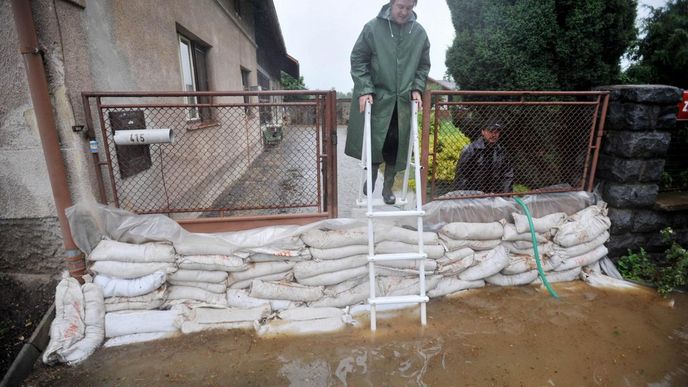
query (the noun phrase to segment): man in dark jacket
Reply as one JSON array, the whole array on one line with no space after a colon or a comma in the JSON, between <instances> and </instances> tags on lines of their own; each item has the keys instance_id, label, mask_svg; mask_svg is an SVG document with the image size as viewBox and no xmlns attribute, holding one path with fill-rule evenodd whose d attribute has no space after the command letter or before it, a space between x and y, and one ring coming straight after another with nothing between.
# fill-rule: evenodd
<instances>
[{"instance_id":1,"label":"man in dark jacket","mask_svg":"<svg viewBox=\"0 0 688 387\"><path fill-rule=\"evenodd\" d=\"M496 123L490 123L481 131L482 137L467 146L462 152L456 168L456 172L454 181L456 189L460 190L481 191L485 193L492 193L513 192L514 171L510 159L505 150L498 142L503 127Z\"/></svg>"},{"instance_id":2,"label":"man in dark jacket","mask_svg":"<svg viewBox=\"0 0 688 387\"><path fill-rule=\"evenodd\" d=\"M429 50L430 46L426 32L421 25L416 22L416 14L412 11L418 0L390 0L389 4L384 5L377 17L366 24L356 42L351 54L351 74L354 82L353 105L351 110L345 150L345 154L360 159L362 154L362 147L364 119L363 114L366 102L372 103L371 138L373 184L376 178L379 166L385 161L385 174L382 194L386 204L395 204L395 199L392 189L396 172L405 169L408 152L412 99L421 107L421 95L424 89L430 68Z\"/></svg>"}]
</instances>

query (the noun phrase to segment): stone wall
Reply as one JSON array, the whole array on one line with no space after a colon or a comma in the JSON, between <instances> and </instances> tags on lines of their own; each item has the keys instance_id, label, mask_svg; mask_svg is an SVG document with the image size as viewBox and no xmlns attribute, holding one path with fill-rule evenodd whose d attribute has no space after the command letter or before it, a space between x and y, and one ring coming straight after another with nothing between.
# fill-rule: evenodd
<instances>
[{"instance_id":1,"label":"stone wall","mask_svg":"<svg viewBox=\"0 0 688 387\"><path fill-rule=\"evenodd\" d=\"M608 245L611 257L619 257L627 253L628 249L637 250L642 247L649 251L660 251L664 248L658 231L668 226L674 227L682 243L688 241L688 211L669 212L658 209L655 205L659 190L659 184L671 138L671 134L676 125L677 104L681 98L681 90L675 87L659 85L624 85L620 86L606 86L598 89L611 91L603 141L596 173L596 178L602 198L609 204L609 216L612 222L611 237Z\"/></svg>"}]
</instances>

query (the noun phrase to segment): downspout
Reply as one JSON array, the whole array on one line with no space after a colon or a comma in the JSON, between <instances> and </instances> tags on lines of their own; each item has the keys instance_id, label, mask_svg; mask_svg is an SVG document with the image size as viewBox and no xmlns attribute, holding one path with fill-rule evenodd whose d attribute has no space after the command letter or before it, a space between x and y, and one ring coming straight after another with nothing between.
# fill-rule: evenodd
<instances>
[{"instance_id":1,"label":"downspout","mask_svg":"<svg viewBox=\"0 0 688 387\"><path fill-rule=\"evenodd\" d=\"M69 190L67 176L61 152L55 120L52 113L52 108L42 56L42 51L39 47L33 19L30 0L12 0L12 9L21 53L24 61L31 98L34 109L40 137L58 217L62 231L64 247L66 254L65 259L70 275L80 281L85 273L84 256L74 243L65 213L65 209L73 205Z\"/></svg>"}]
</instances>

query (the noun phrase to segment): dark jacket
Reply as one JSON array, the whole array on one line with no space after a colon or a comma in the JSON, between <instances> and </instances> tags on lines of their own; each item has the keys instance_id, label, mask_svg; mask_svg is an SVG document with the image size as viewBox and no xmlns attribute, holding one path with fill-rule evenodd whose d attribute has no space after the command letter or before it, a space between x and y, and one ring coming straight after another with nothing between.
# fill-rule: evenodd
<instances>
[{"instance_id":1,"label":"dark jacket","mask_svg":"<svg viewBox=\"0 0 688 387\"><path fill-rule=\"evenodd\" d=\"M354 89L345 150L345 154L360 159L363 134L364 120L363 114L359 112L358 98L362 95L373 94L371 126L372 139L371 143L373 163L383 163L382 150L395 106L398 112L398 146L396 156L396 170L404 170L406 161L409 142L411 107L411 91L416 90L423 93L430 68L429 50L430 44L426 33L422 26L416 22L416 16L413 12L409 20L403 26L391 21L390 4L385 4L377 17L366 24L356 42L351 54L351 75L354 82Z\"/></svg>"},{"instance_id":2,"label":"dark jacket","mask_svg":"<svg viewBox=\"0 0 688 387\"><path fill-rule=\"evenodd\" d=\"M455 180L454 181L457 190L462 190L481 191L485 193L491 193L512 192L514 172L511 162L504 148L499 143L490 147L482 137L466 147L462 152L456 168Z\"/></svg>"}]
</instances>

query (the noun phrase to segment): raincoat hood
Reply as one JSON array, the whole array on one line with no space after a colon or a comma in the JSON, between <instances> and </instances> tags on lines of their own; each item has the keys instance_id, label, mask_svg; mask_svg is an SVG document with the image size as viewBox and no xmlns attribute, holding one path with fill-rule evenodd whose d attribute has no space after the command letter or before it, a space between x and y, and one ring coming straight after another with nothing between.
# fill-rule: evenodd
<instances>
[{"instance_id":1,"label":"raincoat hood","mask_svg":"<svg viewBox=\"0 0 688 387\"><path fill-rule=\"evenodd\" d=\"M393 31L392 33L391 23L397 23L392 20L391 9L391 4L387 2L381 9L377 17L378 18L386 20L389 26L391 36L394 36ZM407 32L411 33L416 22L417 18L415 11L411 11L408 19L404 25L410 25L409 31Z\"/></svg>"}]
</instances>

